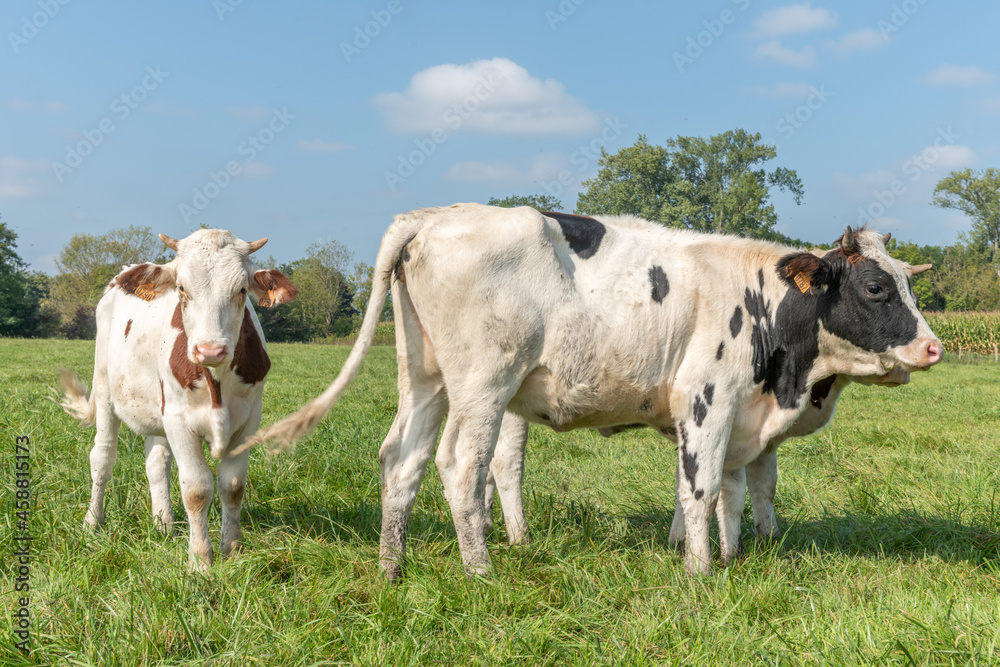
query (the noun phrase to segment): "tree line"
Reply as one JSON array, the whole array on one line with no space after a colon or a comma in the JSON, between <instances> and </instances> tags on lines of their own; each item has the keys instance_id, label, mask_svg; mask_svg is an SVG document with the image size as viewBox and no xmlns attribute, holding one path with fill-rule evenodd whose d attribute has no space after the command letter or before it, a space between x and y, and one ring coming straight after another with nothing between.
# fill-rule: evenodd
<instances>
[{"instance_id":1,"label":"tree line","mask_svg":"<svg viewBox=\"0 0 1000 667\"><path fill-rule=\"evenodd\" d=\"M778 217L770 197L775 190L788 192L799 205L805 190L795 170L784 167L764 168L778 156L775 147L762 143L760 136L737 128L709 138L677 136L660 147L641 134L635 143L612 154L602 149L597 176L584 182L573 212L583 215L632 214L672 227L777 241L803 247L831 247L827 244L788 238L776 229ZM29 269L16 250L16 234L0 219L0 336L94 338L94 309L109 281L126 265L148 261L163 263L173 258L149 227L128 227L100 235L76 234L59 253L55 277ZM891 239L887 248L894 257L915 264L933 263L935 269L913 278L913 288L921 309L941 311L1000 310L1000 169L955 170L937 183L931 205L960 211L970 217L974 226L950 246L922 246L906 241ZM311 341L350 336L357 328L371 292L372 266L357 261L342 243L330 241L311 245L303 258L279 266L272 257L259 261L264 268L279 268L300 288L299 298L287 304L258 313L270 341ZM563 203L551 194L493 196L487 203L499 206L531 206L542 211L562 211ZM388 300L383 306L383 321L393 317Z\"/></svg>"}]
</instances>

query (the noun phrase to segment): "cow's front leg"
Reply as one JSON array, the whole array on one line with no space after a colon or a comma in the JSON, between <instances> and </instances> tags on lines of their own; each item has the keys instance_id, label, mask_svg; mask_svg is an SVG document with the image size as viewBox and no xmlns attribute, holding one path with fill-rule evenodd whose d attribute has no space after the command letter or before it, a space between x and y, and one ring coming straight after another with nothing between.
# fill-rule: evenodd
<instances>
[{"instance_id":1,"label":"cow's front leg","mask_svg":"<svg viewBox=\"0 0 1000 667\"><path fill-rule=\"evenodd\" d=\"M685 550L685 528L684 513L680 495L680 467L678 467L675 474L675 510L671 525L668 542L671 546L683 553Z\"/></svg>"},{"instance_id":2,"label":"cow's front leg","mask_svg":"<svg viewBox=\"0 0 1000 667\"><path fill-rule=\"evenodd\" d=\"M200 437L190 431L182 424L168 429L167 436L177 463L180 488L183 502L187 513L189 528L189 562L193 570L205 570L213 563L213 553L207 526L207 513L213 499L214 478L204 458Z\"/></svg>"},{"instance_id":3,"label":"cow's front leg","mask_svg":"<svg viewBox=\"0 0 1000 667\"><path fill-rule=\"evenodd\" d=\"M486 525L487 532L492 531L492 508L494 489L498 490L509 542L513 544L519 544L529 536L523 506L523 480L526 442L528 434L528 422L524 418L506 411L491 463L484 496Z\"/></svg>"},{"instance_id":4,"label":"cow's front leg","mask_svg":"<svg viewBox=\"0 0 1000 667\"><path fill-rule=\"evenodd\" d=\"M720 536L721 554L722 560L725 565L729 565L739 553L741 545L740 529L742 516L746 501L746 477L744 467L734 470L724 471L722 475L720 499L717 509Z\"/></svg>"},{"instance_id":5,"label":"cow's front leg","mask_svg":"<svg viewBox=\"0 0 1000 667\"><path fill-rule=\"evenodd\" d=\"M776 541L780 539L781 533L777 525L775 511L773 502L775 497L777 478L777 455L775 450L769 453L762 453L757 459L746 466L746 477L752 506L755 530L758 537L771 541Z\"/></svg>"},{"instance_id":6,"label":"cow's front leg","mask_svg":"<svg viewBox=\"0 0 1000 667\"><path fill-rule=\"evenodd\" d=\"M154 522L158 530L165 535L173 535L173 517L170 499L170 471L172 456L167 438L160 436L150 436L145 439L144 447L145 453L145 465L147 477L150 486L151 506Z\"/></svg>"},{"instance_id":7,"label":"cow's front leg","mask_svg":"<svg viewBox=\"0 0 1000 667\"><path fill-rule=\"evenodd\" d=\"M99 394L96 398L96 432L94 445L89 455L92 479L92 489L89 507L85 517L85 526L96 529L104 525L105 520L104 503L106 488L112 474L117 455L117 448L120 420L114 412L109 400ZM95 385L95 393L99 389Z\"/></svg>"},{"instance_id":8,"label":"cow's front leg","mask_svg":"<svg viewBox=\"0 0 1000 667\"><path fill-rule=\"evenodd\" d=\"M727 400L725 389L710 382L687 385L698 387L695 391L679 392L671 399L671 410L677 416L679 472L678 496L683 510L685 525L686 569L689 574L711 574L712 570L709 531L711 517L718 503L722 485L723 465L731 432L733 413L732 402Z\"/></svg>"},{"instance_id":9,"label":"cow's front leg","mask_svg":"<svg viewBox=\"0 0 1000 667\"><path fill-rule=\"evenodd\" d=\"M250 450L246 450L235 456L226 454L219 463L217 473L217 489L220 497L222 512L221 550L224 558L239 549L242 537L240 521L241 513L241 506L245 491L249 462ZM243 437L234 438L234 444L242 444ZM246 431L252 433L256 431L256 426Z\"/></svg>"},{"instance_id":10,"label":"cow's front leg","mask_svg":"<svg viewBox=\"0 0 1000 667\"><path fill-rule=\"evenodd\" d=\"M491 566L485 538L485 509L484 500L487 472L493 455L503 418L504 408L502 404L487 406L479 404L463 410L452 405L435 461L452 511L465 571L468 576L485 575L490 572Z\"/></svg>"}]
</instances>

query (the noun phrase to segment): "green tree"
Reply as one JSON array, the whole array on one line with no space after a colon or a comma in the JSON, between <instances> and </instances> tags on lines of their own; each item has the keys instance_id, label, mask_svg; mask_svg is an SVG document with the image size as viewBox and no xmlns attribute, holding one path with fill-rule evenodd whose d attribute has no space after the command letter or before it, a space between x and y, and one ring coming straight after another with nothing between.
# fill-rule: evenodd
<instances>
[{"instance_id":1,"label":"green tree","mask_svg":"<svg viewBox=\"0 0 1000 667\"><path fill-rule=\"evenodd\" d=\"M939 311L946 309L947 297L941 290L941 285L935 281L941 272L944 261L945 250L938 246L920 246L911 242L903 242L891 237L886 247L891 256L915 266L927 264L934 265L931 270L912 277L911 281L914 294L920 309Z\"/></svg>"},{"instance_id":2,"label":"green tree","mask_svg":"<svg viewBox=\"0 0 1000 667\"><path fill-rule=\"evenodd\" d=\"M991 248L973 240L967 235L960 235L960 241L943 249L941 263L935 265L935 269L927 273L933 288L943 299L943 310L953 311L976 310L995 310L1000 308L1000 279L991 265Z\"/></svg>"},{"instance_id":3,"label":"green tree","mask_svg":"<svg viewBox=\"0 0 1000 667\"><path fill-rule=\"evenodd\" d=\"M803 186L795 171L782 166L767 173L763 165L778 156L775 147L760 143L760 136L738 128L709 138L679 136L666 142L666 147L654 146L641 134L635 144L612 155L602 149L599 174L582 183L586 189L578 199L577 212L584 214L633 214L674 227L680 227L709 232L738 234L755 238L788 239L774 230L778 218L769 197L773 188L789 191L797 204L802 202Z\"/></svg>"},{"instance_id":4,"label":"green tree","mask_svg":"<svg viewBox=\"0 0 1000 667\"><path fill-rule=\"evenodd\" d=\"M360 327L361 320L366 312L371 295L374 272L374 268L364 262L360 262L355 265L354 272L349 279L354 293L353 307L358 314L355 324L356 328ZM393 321L393 309L390 295L386 299L383 305L380 317L381 322Z\"/></svg>"},{"instance_id":5,"label":"green tree","mask_svg":"<svg viewBox=\"0 0 1000 667\"><path fill-rule=\"evenodd\" d=\"M989 247L994 257L1000 249L1000 169L990 168L982 170L966 169L952 172L938 182L934 190L932 205L944 208L959 210L973 220L972 241Z\"/></svg>"},{"instance_id":6,"label":"green tree","mask_svg":"<svg viewBox=\"0 0 1000 667\"><path fill-rule=\"evenodd\" d=\"M557 212L562 210L563 206L562 202L557 198L548 194L541 194L522 196L512 194L501 199L492 196L487 202L487 205L509 208L524 206L528 206L543 212L548 211Z\"/></svg>"},{"instance_id":7,"label":"green tree","mask_svg":"<svg viewBox=\"0 0 1000 667\"><path fill-rule=\"evenodd\" d=\"M8 227L6 223L0 221L0 336L32 337L41 334L38 330L39 324L40 279L26 270L27 266L16 250L16 233Z\"/></svg>"},{"instance_id":8,"label":"green tree","mask_svg":"<svg viewBox=\"0 0 1000 667\"><path fill-rule=\"evenodd\" d=\"M342 244L337 241L330 241L324 244L314 243L307 248L305 258L295 261L284 267L284 271L300 291L298 297L283 307L292 323L286 326L287 330L297 332L302 341L329 336L345 336L350 334L354 323L353 318L356 312L352 304L354 296L353 287L348 277L348 268L353 262L353 254Z\"/></svg>"}]
</instances>

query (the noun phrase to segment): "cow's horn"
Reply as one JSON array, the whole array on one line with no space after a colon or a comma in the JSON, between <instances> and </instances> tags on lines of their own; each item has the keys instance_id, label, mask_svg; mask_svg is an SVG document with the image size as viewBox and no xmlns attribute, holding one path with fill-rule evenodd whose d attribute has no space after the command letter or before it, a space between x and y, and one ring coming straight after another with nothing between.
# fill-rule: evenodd
<instances>
[{"instance_id":1,"label":"cow's horn","mask_svg":"<svg viewBox=\"0 0 1000 667\"><path fill-rule=\"evenodd\" d=\"M268 240L267 236L258 240L249 243L249 253L255 252L265 245Z\"/></svg>"},{"instance_id":2,"label":"cow's horn","mask_svg":"<svg viewBox=\"0 0 1000 667\"><path fill-rule=\"evenodd\" d=\"M167 246L174 251L178 253L178 240L175 239L164 234L160 233L158 235L161 241Z\"/></svg>"},{"instance_id":3,"label":"cow's horn","mask_svg":"<svg viewBox=\"0 0 1000 667\"><path fill-rule=\"evenodd\" d=\"M882 237L883 245L888 244L888 243L891 238L891 233L887 233Z\"/></svg>"},{"instance_id":4,"label":"cow's horn","mask_svg":"<svg viewBox=\"0 0 1000 667\"><path fill-rule=\"evenodd\" d=\"M842 238L841 243L841 248L846 251L854 250L855 246L855 239L854 234L852 228L848 226L845 233Z\"/></svg>"},{"instance_id":5,"label":"cow's horn","mask_svg":"<svg viewBox=\"0 0 1000 667\"><path fill-rule=\"evenodd\" d=\"M910 266L908 269L909 274L912 276L918 275L924 272L933 268L933 264L927 263L929 264L925 264L914 266Z\"/></svg>"}]
</instances>

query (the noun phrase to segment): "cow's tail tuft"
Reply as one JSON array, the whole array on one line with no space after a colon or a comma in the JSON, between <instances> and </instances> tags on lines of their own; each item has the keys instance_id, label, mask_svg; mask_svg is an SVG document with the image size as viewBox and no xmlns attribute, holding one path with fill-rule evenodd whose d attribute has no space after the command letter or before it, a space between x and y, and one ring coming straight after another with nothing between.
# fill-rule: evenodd
<instances>
[{"instance_id":1,"label":"cow's tail tuft","mask_svg":"<svg viewBox=\"0 0 1000 667\"><path fill-rule=\"evenodd\" d=\"M426 215L399 215L384 235L374 267L371 295L357 339L338 376L322 394L305 405L296 412L262 430L232 451L230 455L236 455L258 444L265 444L271 453L290 450L294 444L314 429L335 405L346 388L357 374L372 343L384 302L389 291L393 272L402 255L404 248L427 222Z\"/></svg>"},{"instance_id":2,"label":"cow's tail tuft","mask_svg":"<svg viewBox=\"0 0 1000 667\"><path fill-rule=\"evenodd\" d=\"M93 427L96 423L96 402L94 396L88 393L86 385L69 369L63 369L60 374L63 397L59 403L64 410L79 421L82 427Z\"/></svg>"}]
</instances>

